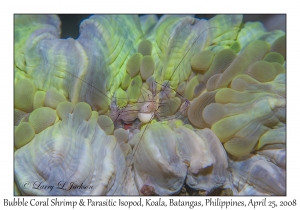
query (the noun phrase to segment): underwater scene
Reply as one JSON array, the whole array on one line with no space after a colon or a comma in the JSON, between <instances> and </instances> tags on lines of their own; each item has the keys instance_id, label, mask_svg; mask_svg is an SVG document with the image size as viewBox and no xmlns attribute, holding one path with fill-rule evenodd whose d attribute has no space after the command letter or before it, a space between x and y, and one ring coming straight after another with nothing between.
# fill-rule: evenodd
<instances>
[{"instance_id":1,"label":"underwater scene","mask_svg":"<svg viewBox=\"0 0 300 210\"><path fill-rule=\"evenodd\" d=\"M231 196L246 195L286 195L286 34L283 26L271 30L260 21L246 21L243 15L218 15L203 19L193 15L90 15L77 26L79 36L71 38L62 38L62 21L58 15L29 15L21 14L14 17L14 195L179 195L227 195Z\"/></svg>"}]
</instances>

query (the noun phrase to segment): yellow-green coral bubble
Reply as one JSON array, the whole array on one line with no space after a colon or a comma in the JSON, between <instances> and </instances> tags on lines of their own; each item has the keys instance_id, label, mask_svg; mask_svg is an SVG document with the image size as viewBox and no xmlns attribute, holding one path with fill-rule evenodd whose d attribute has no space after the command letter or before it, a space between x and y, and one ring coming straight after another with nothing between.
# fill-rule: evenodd
<instances>
[{"instance_id":1,"label":"yellow-green coral bubble","mask_svg":"<svg viewBox=\"0 0 300 210\"><path fill-rule=\"evenodd\" d=\"M224 146L224 147L229 154L236 156L243 156L249 154L253 149L257 141L256 139L250 138L233 138L225 143Z\"/></svg>"},{"instance_id":2,"label":"yellow-green coral bubble","mask_svg":"<svg viewBox=\"0 0 300 210\"><path fill-rule=\"evenodd\" d=\"M74 120L75 120L77 125L81 123L83 120L88 121L90 118L92 114L92 111L90 105L84 102L79 102L81 103L77 103L74 108L73 114L74 116Z\"/></svg>"},{"instance_id":3,"label":"yellow-green coral bubble","mask_svg":"<svg viewBox=\"0 0 300 210\"><path fill-rule=\"evenodd\" d=\"M232 103L223 104L215 103L210 104L204 109L202 114L204 119L208 124L212 125L216 122L222 119L222 118L240 114L247 112L251 109L253 109L256 105L263 98L259 97L258 98L251 101L247 103L240 103L236 104Z\"/></svg>"},{"instance_id":4,"label":"yellow-green coral bubble","mask_svg":"<svg viewBox=\"0 0 300 210\"><path fill-rule=\"evenodd\" d=\"M140 91L142 84L142 80L140 76L138 75L132 79L131 83L128 88L127 91L127 92L129 103L133 102L137 102L138 99L140 95Z\"/></svg>"},{"instance_id":5,"label":"yellow-green coral bubble","mask_svg":"<svg viewBox=\"0 0 300 210\"><path fill-rule=\"evenodd\" d=\"M207 105L204 109L202 113L203 118L205 122L211 125L212 125L216 122L223 118L226 114L227 109L226 108L223 104L214 103L210 103L212 104Z\"/></svg>"},{"instance_id":6,"label":"yellow-green coral bubble","mask_svg":"<svg viewBox=\"0 0 300 210\"><path fill-rule=\"evenodd\" d=\"M141 63L143 56L141 53L137 53L135 54L127 61L126 68L127 71L131 77L132 78L136 76L139 72Z\"/></svg>"},{"instance_id":7,"label":"yellow-green coral bubble","mask_svg":"<svg viewBox=\"0 0 300 210\"><path fill-rule=\"evenodd\" d=\"M215 102L215 97L216 91L212 91L214 92L207 92L201 95L193 101L191 105L188 110L188 118L191 123L195 126L201 128L210 128L210 125L205 122L203 118L202 111L203 113L204 108L210 104Z\"/></svg>"},{"instance_id":8,"label":"yellow-green coral bubble","mask_svg":"<svg viewBox=\"0 0 300 210\"><path fill-rule=\"evenodd\" d=\"M284 58L285 61L286 57L286 35L279 37L272 45L270 51L273 52L277 52L281 54Z\"/></svg>"},{"instance_id":9,"label":"yellow-green coral bubble","mask_svg":"<svg viewBox=\"0 0 300 210\"><path fill-rule=\"evenodd\" d=\"M278 74L281 74L286 72L286 71L284 67L278 63L272 63L272 64L276 70L278 76Z\"/></svg>"},{"instance_id":10,"label":"yellow-green coral bubble","mask_svg":"<svg viewBox=\"0 0 300 210\"><path fill-rule=\"evenodd\" d=\"M116 102L118 107L124 107L126 106L128 101L127 94L123 89L119 88L118 88L115 93Z\"/></svg>"},{"instance_id":11,"label":"yellow-green coral bubble","mask_svg":"<svg viewBox=\"0 0 300 210\"><path fill-rule=\"evenodd\" d=\"M217 93L215 97L216 102L219 103L225 104L230 103L242 103L247 102L264 95L264 93L257 93L241 92L228 88L221 88Z\"/></svg>"},{"instance_id":12,"label":"yellow-green coral bubble","mask_svg":"<svg viewBox=\"0 0 300 210\"><path fill-rule=\"evenodd\" d=\"M34 98L33 108L34 110L41 107L44 107L44 104L46 93L45 91L36 91Z\"/></svg>"},{"instance_id":13,"label":"yellow-green coral bubble","mask_svg":"<svg viewBox=\"0 0 300 210\"><path fill-rule=\"evenodd\" d=\"M220 77L222 76L222 73L218 73L220 74L216 74L212 76L207 80L206 87L207 91L212 91L216 89L216 86Z\"/></svg>"},{"instance_id":14,"label":"yellow-green coral bubble","mask_svg":"<svg viewBox=\"0 0 300 210\"><path fill-rule=\"evenodd\" d=\"M148 40L144 40L140 42L138 46L138 52L142 54L143 56L150 55L151 55L152 49L152 43Z\"/></svg>"},{"instance_id":15,"label":"yellow-green coral bubble","mask_svg":"<svg viewBox=\"0 0 300 210\"><path fill-rule=\"evenodd\" d=\"M73 108L74 108L73 104L68 101L66 101L61 103L57 106L56 110L58 117L62 120L67 120L69 116L69 114L73 112Z\"/></svg>"},{"instance_id":16,"label":"yellow-green coral bubble","mask_svg":"<svg viewBox=\"0 0 300 210\"><path fill-rule=\"evenodd\" d=\"M214 53L208 50L206 50L195 54L192 58L191 61L191 65L194 70L201 71L205 71L209 68L211 64L213 59Z\"/></svg>"},{"instance_id":17,"label":"yellow-green coral bubble","mask_svg":"<svg viewBox=\"0 0 300 210\"><path fill-rule=\"evenodd\" d=\"M214 124L213 125L211 128L214 133L218 136L219 140L223 143L227 141L234 136L235 133L243 127L250 121L244 116L246 115L241 114L240 115L236 115L232 116L222 119Z\"/></svg>"},{"instance_id":18,"label":"yellow-green coral bubble","mask_svg":"<svg viewBox=\"0 0 300 210\"><path fill-rule=\"evenodd\" d=\"M223 50L222 50L216 54L209 69L205 74L204 77L204 81L207 81L211 76L224 72L230 65L234 60L236 58L236 54L230 49L225 49Z\"/></svg>"},{"instance_id":19,"label":"yellow-green coral bubble","mask_svg":"<svg viewBox=\"0 0 300 210\"><path fill-rule=\"evenodd\" d=\"M151 76L153 74L155 66L153 58L151 56L147 55L142 58L140 70L141 76L143 80L145 80Z\"/></svg>"},{"instance_id":20,"label":"yellow-green coral bubble","mask_svg":"<svg viewBox=\"0 0 300 210\"><path fill-rule=\"evenodd\" d=\"M19 109L26 112L31 112L33 109L33 105L34 97L36 90L36 88L34 84L28 79L21 79L15 84L14 99L15 105L14 103L15 108Z\"/></svg>"},{"instance_id":21,"label":"yellow-green coral bubble","mask_svg":"<svg viewBox=\"0 0 300 210\"><path fill-rule=\"evenodd\" d=\"M195 87L194 92L194 98L196 98L197 97L205 91L206 87L205 83L202 82L200 83Z\"/></svg>"},{"instance_id":22,"label":"yellow-green coral bubble","mask_svg":"<svg viewBox=\"0 0 300 210\"><path fill-rule=\"evenodd\" d=\"M238 91L242 91L246 90L249 86L249 85L254 84L260 84L260 82L259 82L253 78L247 75L243 74L241 75L240 75L234 78L231 84L231 88Z\"/></svg>"},{"instance_id":23,"label":"yellow-green coral bubble","mask_svg":"<svg viewBox=\"0 0 300 210\"><path fill-rule=\"evenodd\" d=\"M57 105L62 102L66 101L66 99L64 95L55 89L51 89L47 91L46 94L44 103L46 107L49 107L53 109L56 109Z\"/></svg>"},{"instance_id":24,"label":"yellow-green coral bubble","mask_svg":"<svg viewBox=\"0 0 300 210\"><path fill-rule=\"evenodd\" d=\"M109 135L113 133L114 129L114 125L113 121L107 116L105 115L100 115L98 118L98 122L99 126L103 129L106 134Z\"/></svg>"},{"instance_id":25,"label":"yellow-green coral bubble","mask_svg":"<svg viewBox=\"0 0 300 210\"><path fill-rule=\"evenodd\" d=\"M184 95L188 100L192 100L194 95L194 91L195 87L199 84L198 81L198 80L197 76L194 76L188 83L186 87Z\"/></svg>"},{"instance_id":26,"label":"yellow-green coral bubble","mask_svg":"<svg viewBox=\"0 0 300 210\"><path fill-rule=\"evenodd\" d=\"M269 130L269 128L265 126L268 124L272 126L273 125L277 124L276 121L272 120L270 122L270 116L272 116L272 112L262 117L260 117L253 120L251 122L236 133L234 138L231 139L224 144L226 151L232 155L237 156L242 156L247 155L252 151L255 149L255 145L257 145L258 140L263 134Z\"/></svg>"},{"instance_id":27,"label":"yellow-green coral bubble","mask_svg":"<svg viewBox=\"0 0 300 210\"><path fill-rule=\"evenodd\" d=\"M271 52L267 54L266 55L263 60L271 63L274 62L278 62L276 63L283 64L284 62L284 57L280 54L276 52Z\"/></svg>"},{"instance_id":28,"label":"yellow-green coral bubble","mask_svg":"<svg viewBox=\"0 0 300 210\"><path fill-rule=\"evenodd\" d=\"M184 81L180 83L177 88L177 92L181 94L183 94L185 90L186 86L186 82Z\"/></svg>"},{"instance_id":29,"label":"yellow-green coral bubble","mask_svg":"<svg viewBox=\"0 0 300 210\"><path fill-rule=\"evenodd\" d=\"M283 128L273 129L270 130L260 137L257 147L257 149L259 149L263 147L264 145L271 144L283 143L284 144L286 143L285 139L285 127L281 127Z\"/></svg>"},{"instance_id":30,"label":"yellow-green coral bubble","mask_svg":"<svg viewBox=\"0 0 300 210\"><path fill-rule=\"evenodd\" d=\"M21 147L28 143L34 138L35 134L35 132L32 126L27 122L22 122L15 130L14 142L15 148L19 149Z\"/></svg>"},{"instance_id":31,"label":"yellow-green coral bubble","mask_svg":"<svg viewBox=\"0 0 300 210\"><path fill-rule=\"evenodd\" d=\"M121 86L123 90L126 90L131 82L131 78L129 74L128 74L126 71L122 81Z\"/></svg>"},{"instance_id":32,"label":"yellow-green coral bubble","mask_svg":"<svg viewBox=\"0 0 300 210\"><path fill-rule=\"evenodd\" d=\"M93 99L92 100L91 102L93 107L99 114L106 113L109 107L109 102L108 98L105 94L98 92L97 94L93 94L93 96L89 99Z\"/></svg>"},{"instance_id":33,"label":"yellow-green coral bubble","mask_svg":"<svg viewBox=\"0 0 300 210\"><path fill-rule=\"evenodd\" d=\"M262 59L266 53L268 53L269 49L269 45L265 42L260 40L256 40L256 41L251 42L238 56L231 64L223 73L218 80L217 85L216 83L215 89L226 87L229 85L233 78L241 74L246 70L255 62Z\"/></svg>"},{"instance_id":34,"label":"yellow-green coral bubble","mask_svg":"<svg viewBox=\"0 0 300 210\"><path fill-rule=\"evenodd\" d=\"M274 80L277 74L277 72L273 65L268 62L264 61L257 61L257 62L250 66L250 68L248 71L248 75L249 75L260 82L268 82Z\"/></svg>"},{"instance_id":35,"label":"yellow-green coral bubble","mask_svg":"<svg viewBox=\"0 0 300 210\"><path fill-rule=\"evenodd\" d=\"M273 105L270 106L269 101L267 100L261 100L256 102L253 106L253 108L244 113L227 117L222 119L215 123L213 125L211 128L213 132L217 135L221 142L223 143L227 141L233 137L235 133L253 121L253 120L261 118L271 113Z\"/></svg>"},{"instance_id":36,"label":"yellow-green coral bubble","mask_svg":"<svg viewBox=\"0 0 300 210\"><path fill-rule=\"evenodd\" d=\"M37 134L44 130L55 122L56 118L56 111L48 107L42 107L35 110L30 114L28 122L31 124L34 129L36 134Z\"/></svg>"}]
</instances>

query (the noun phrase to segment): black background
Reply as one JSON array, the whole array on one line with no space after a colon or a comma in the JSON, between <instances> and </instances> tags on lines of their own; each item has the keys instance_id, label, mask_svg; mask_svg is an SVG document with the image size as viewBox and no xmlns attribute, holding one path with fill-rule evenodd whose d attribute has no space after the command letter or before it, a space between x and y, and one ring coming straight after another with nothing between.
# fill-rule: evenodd
<instances>
[{"instance_id":1,"label":"black background","mask_svg":"<svg viewBox=\"0 0 300 210\"><path fill-rule=\"evenodd\" d=\"M58 15L62 23L61 28L62 32L61 34L61 38L66 38L71 37L75 39L77 39L79 35L79 26L81 22L85 19L89 18L92 14L60 14ZM272 30L279 29L285 31L286 31L286 15L284 14L246 14L245 16L244 14L243 22L254 21L260 21L263 23L267 30L271 31ZM198 14L200 15L195 15L196 18L205 19L209 19L215 16L215 14L201 14L203 15ZM158 17L162 16L162 14L158 14Z\"/></svg>"}]
</instances>

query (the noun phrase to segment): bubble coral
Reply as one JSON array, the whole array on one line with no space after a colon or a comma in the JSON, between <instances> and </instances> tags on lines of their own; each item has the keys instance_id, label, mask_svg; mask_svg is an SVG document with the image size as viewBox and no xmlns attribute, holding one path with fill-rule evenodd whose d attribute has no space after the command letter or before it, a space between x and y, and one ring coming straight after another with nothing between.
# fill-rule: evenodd
<instances>
[{"instance_id":1,"label":"bubble coral","mask_svg":"<svg viewBox=\"0 0 300 210\"><path fill-rule=\"evenodd\" d=\"M162 195L179 194L184 185L207 194L218 188L228 189L235 195L285 195L285 135L286 125L285 62L286 56L284 32L279 30L268 32L260 22L242 23L243 15L218 15L209 20L200 19L183 15L166 15L159 18L155 15L94 15L80 23L80 36L76 39L60 39L60 21L57 15L15 15L15 59L14 63L15 101L14 107L15 123L15 192L24 195ZM39 190L23 187L26 181L44 183L48 186L59 183L83 185L88 187L69 190L43 188Z\"/></svg>"}]
</instances>

